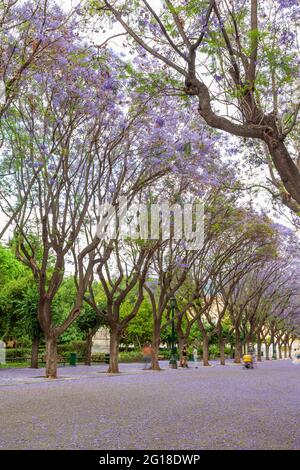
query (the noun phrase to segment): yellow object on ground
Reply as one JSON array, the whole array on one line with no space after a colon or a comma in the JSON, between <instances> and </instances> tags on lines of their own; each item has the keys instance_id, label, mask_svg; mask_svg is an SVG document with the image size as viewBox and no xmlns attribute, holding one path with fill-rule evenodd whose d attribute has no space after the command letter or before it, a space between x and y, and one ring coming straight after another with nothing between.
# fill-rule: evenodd
<instances>
[{"instance_id":1,"label":"yellow object on ground","mask_svg":"<svg viewBox=\"0 0 300 470\"><path fill-rule=\"evenodd\" d=\"M243 358L243 362L252 362L252 356L250 355L244 355Z\"/></svg>"}]
</instances>

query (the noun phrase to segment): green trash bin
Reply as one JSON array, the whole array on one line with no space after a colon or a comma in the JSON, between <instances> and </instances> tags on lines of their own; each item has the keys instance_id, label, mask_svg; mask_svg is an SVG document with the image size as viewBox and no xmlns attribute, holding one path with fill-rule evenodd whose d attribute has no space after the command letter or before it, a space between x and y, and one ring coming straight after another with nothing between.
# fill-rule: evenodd
<instances>
[{"instance_id":1,"label":"green trash bin","mask_svg":"<svg viewBox=\"0 0 300 470\"><path fill-rule=\"evenodd\" d=\"M73 352L74 353L70 353L70 355L69 362L70 366L76 366L77 358L77 354Z\"/></svg>"},{"instance_id":2,"label":"green trash bin","mask_svg":"<svg viewBox=\"0 0 300 470\"><path fill-rule=\"evenodd\" d=\"M108 353L106 353L104 357L104 360L105 364L109 364L110 360L110 354Z\"/></svg>"}]
</instances>

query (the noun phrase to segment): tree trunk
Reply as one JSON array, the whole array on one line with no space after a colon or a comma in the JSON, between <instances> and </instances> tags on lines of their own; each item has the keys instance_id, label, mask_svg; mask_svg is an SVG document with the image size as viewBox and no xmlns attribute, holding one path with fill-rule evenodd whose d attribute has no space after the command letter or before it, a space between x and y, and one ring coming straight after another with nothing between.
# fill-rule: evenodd
<instances>
[{"instance_id":1,"label":"tree trunk","mask_svg":"<svg viewBox=\"0 0 300 470\"><path fill-rule=\"evenodd\" d=\"M210 366L209 361L209 338L206 336L204 336L203 339L203 366Z\"/></svg>"},{"instance_id":2,"label":"tree trunk","mask_svg":"<svg viewBox=\"0 0 300 470\"><path fill-rule=\"evenodd\" d=\"M277 348L276 343L274 348L274 342L272 341L272 359L274 362L277 358ZM274 356L275 354L275 358Z\"/></svg>"},{"instance_id":3,"label":"tree trunk","mask_svg":"<svg viewBox=\"0 0 300 470\"><path fill-rule=\"evenodd\" d=\"M281 344L278 344L279 358L280 359L282 359L282 353Z\"/></svg>"},{"instance_id":4,"label":"tree trunk","mask_svg":"<svg viewBox=\"0 0 300 470\"><path fill-rule=\"evenodd\" d=\"M292 345L290 345L289 347L288 345L289 354L289 358L292 359Z\"/></svg>"},{"instance_id":5,"label":"tree trunk","mask_svg":"<svg viewBox=\"0 0 300 470\"><path fill-rule=\"evenodd\" d=\"M261 362L262 358L261 360L261 339L259 335L258 334L257 343L257 361L260 362Z\"/></svg>"},{"instance_id":6,"label":"tree trunk","mask_svg":"<svg viewBox=\"0 0 300 470\"><path fill-rule=\"evenodd\" d=\"M86 338L85 351L85 365L90 366L91 366L91 362L92 346L92 342L94 334L92 333L88 333Z\"/></svg>"},{"instance_id":7,"label":"tree trunk","mask_svg":"<svg viewBox=\"0 0 300 470\"><path fill-rule=\"evenodd\" d=\"M111 327L110 334L110 360L109 364L108 373L119 373L119 351L120 337L120 333L115 327Z\"/></svg>"},{"instance_id":8,"label":"tree trunk","mask_svg":"<svg viewBox=\"0 0 300 470\"><path fill-rule=\"evenodd\" d=\"M186 344L186 341L184 337L179 335L178 334L178 338L179 356L179 365L181 368L184 362L184 361L182 353L183 346Z\"/></svg>"},{"instance_id":9,"label":"tree trunk","mask_svg":"<svg viewBox=\"0 0 300 470\"><path fill-rule=\"evenodd\" d=\"M220 338L219 342L220 356L220 365L225 365L225 339L221 338Z\"/></svg>"},{"instance_id":10,"label":"tree trunk","mask_svg":"<svg viewBox=\"0 0 300 470\"><path fill-rule=\"evenodd\" d=\"M239 332L236 332L235 344L235 348L234 363L241 363L241 354L242 344L240 339L240 335Z\"/></svg>"},{"instance_id":11,"label":"tree trunk","mask_svg":"<svg viewBox=\"0 0 300 470\"><path fill-rule=\"evenodd\" d=\"M284 343L284 358L287 359L287 345L288 344Z\"/></svg>"},{"instance_id":12,"label":"tree trunk","mask_svg":"<svg viewBox=\"0 0 300 470\"><path fill-rule=\"evenodd\" d=\"M284 185L287 191L298 204L300 204L299 177L299 173L296 164L292 159L286 146L282 139L278 138L273 139L273 138L264 139L268 146L274 165L280 176L282 181L284 181ZM297 206L293 209L295 213L299 212L299 208ZM273 128L275 127L273 123Z\"/></svg>"},{"instance_id":13,"label":"tree trunk","mask_svg":"<svg viewBox=\"0 0 300 470\"><path fill-rule=\"evenodd\" d=\"M34 337L32 341L31 360L31 368L33 368L37 369L38 367L38 353L40 341L40 337Z\"/></svg>"},{"instance_id":14,"label":"tree trunk","mask_svg":"<svg viewBox=\"0 0 300 470\"><path fill-rule=\"evenodd\" d=\"M269 360L269 346L266 342L265 344L266 354L266 360Z\"/></svg>"},{"instance_id":15,"label":"tree trunk","mask_svg":"<svg viewBox=\"0 0 300 470\"><path fill-rule=\"evenodd\" d=\"M57 378L57 338L55 335L51 334L46 336L46 377L52 379Z\"/></svg>"},{"instance_id":16,"label":"tree trunk","mask_svg":"<svg viewBox=\"0 0 300 470\"><path fill-rule=\"evenodd\" d=\"M159 363L158 356L159 352L160 340L160 322L154 320L153 331L152 349L151 368L153 370L161 370Z\"/></svg>"}]
</instances>

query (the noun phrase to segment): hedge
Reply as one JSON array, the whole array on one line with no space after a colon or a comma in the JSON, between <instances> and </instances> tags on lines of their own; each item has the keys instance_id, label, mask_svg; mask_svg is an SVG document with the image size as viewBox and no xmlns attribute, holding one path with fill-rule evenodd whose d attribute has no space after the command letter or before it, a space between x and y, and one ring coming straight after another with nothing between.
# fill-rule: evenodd
<instances>
[{"instance_id":1,"label":"hedge","mask_svg":"<svg viewBox=\"0 0 300 470\"><path fill-rule=\"evenodd\" d=\"M31 355L31 348L8 348L10 349L6 349L6 357L7 359L20 358L30 357Z\"/></svg>"}]
</instances>

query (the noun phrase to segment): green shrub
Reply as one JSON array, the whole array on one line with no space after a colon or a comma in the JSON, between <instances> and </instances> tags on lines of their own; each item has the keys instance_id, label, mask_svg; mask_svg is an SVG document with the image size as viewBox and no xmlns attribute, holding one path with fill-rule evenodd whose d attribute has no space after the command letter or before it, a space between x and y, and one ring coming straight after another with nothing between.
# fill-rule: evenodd
<instances>
[{"instance_id":1,"label":"green shrub","mask_svg":"<svg viewBox=\"0 0 300 470\"><path fill-rule=\"evenodd\" d=\"M31 356L31 348L12 348L10 349L6 349L6 358L8 359L19 358L23 358L29 356Z\"/></svg>"},{"instance_id":2,"label":"green shrub","mask_svg":"<svg viewBox=\"0 0 300 470\"><path fill-rule=\"evenodd\" d=\"M106 353L94 353L96 354L92 354L91 358L92 362L94 361L98 362L100 361L104 362L105 354Z\"/></svg>"},{"instance_id":3,"label":"green shrub","mask_svg":"<svg viewBox=\"0 0 300 470\"><path fill-rule=\"evenodd\" d=\"M160 349L158 353L158 356L166 360L170 359L171 351L168 349Z\"/></svg>"},{"instance_id":4,"label":"green shrub","mask_svg":"<svg viewBox=\"0 0 300 470\"><path fill-rule=\"evenodd\" d=\"M27 362L9 362L5 364L0 364L0 369L17 368L28 368L29 366L28 360Z\"/></svg>"},{"instance_id":5,"label":"green shrub","mask_svg":"<svg viewBox=\"0 0 300 470\"><path fill-rule=\"evenodd\" d=\"M27 337L23 336L25 337L19 338L17 338L16 343L17 348L24 349L31 348L32 341Z\"/></svg>"},{"instance_id":6,"label":"green shrub","mask_svg":"<svg viewBox=\"0 0 300 470\"><path fill-rule=\"evenodd\" d=\"M143 356L141 352L139 351L132 351L130 352L122 352L119 354L119 358L120 362L124 362L128 363L133 362L141 362L143 358Z\"/></svg>"},{"instance_id":7,"label":"green shrub","mask_svg":"<svg viewBox=\"0 0 300 470\"><path fill-rule=\"evenodd\" d=\"M58 344L57 351L59 355L63 355L68 354L72 352L76 352L79 356L83 356L85 353L85 341L70 341L72 342L62 344Z\"/></svg>"},{"instance_id":8,"label":"green shrub","mask_svg":"<svg viewBox=\"0 0 300 470\"><path fill-rule=\"evenodd\" d=\"M214 358L219 357L220 353L218 345L213 344L209 346L209 353L211 358Z\"/></svg>"}]
</instances>

